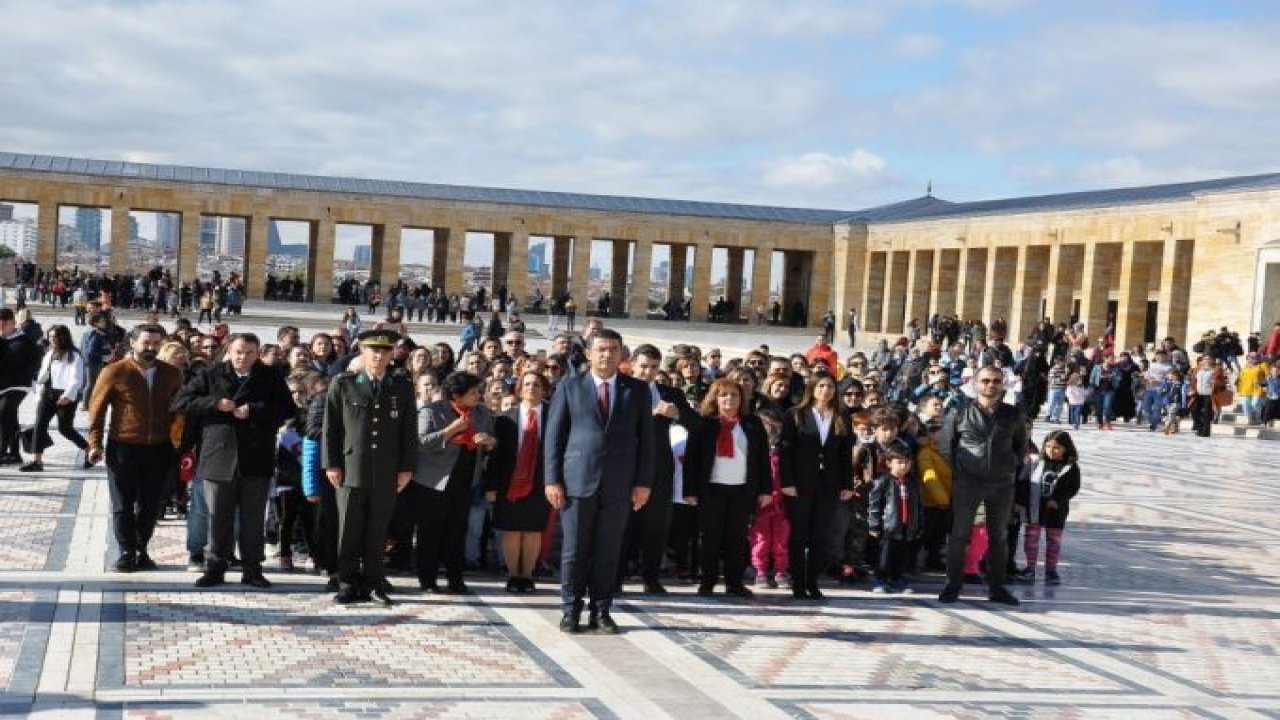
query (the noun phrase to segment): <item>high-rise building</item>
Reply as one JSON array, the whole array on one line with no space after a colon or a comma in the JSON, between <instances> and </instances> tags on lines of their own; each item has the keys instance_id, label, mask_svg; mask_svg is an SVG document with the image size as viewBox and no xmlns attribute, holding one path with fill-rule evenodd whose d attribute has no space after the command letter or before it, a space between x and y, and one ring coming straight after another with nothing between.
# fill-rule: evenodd
<instances>
[{"instance_id":1,"label":"high-rise building","mask_svg":"<svg viewBox=\"0 0 1280 720\"><path fill-rule=\"evenodd\" d=\"M371 245L365 244L354 246L353 253L353 264L357 266L368 267L372 267L372 250Z\"/></svg>"},{"instance_id":2,"label":"high-rise building","mask_svg":"<svg viewBox=\"0 0 1280 720\"><path fill-rule=\"evenodd\" d=\"M544 242L537 245L532 246L529 250L527 258L527 272L540 277L543 273L543 269L546 262L546 257L547 243Z\"/></svg>"},{"instance_id":3,"label":"high-rise building","mask_svg":"<svg viewBox=\"0 0 1280 720\"><path fill-rule=\"evenodd\" d=\"M218 225L217 218L211 217L201 217L201 223L200 238L199 245L201 254L209 254L214 252L216 244Z\"/></svg>"},{"instance_id":4,"label":"high-rise building","mask_svg":"<svg viewBox=\"0 0 1280 720\"><path fill-rule=\"evenodd\" d=\"M127 224L128 226L127 231L129 247L136 246L139 242L139 225L136 217L131 214L129 215Z\"/></svg>"},{"instance_id":5,"label":"high-rise building","mask_svg":"<svg viewBox=\"0 0 1280 720\"><path fill-rule=\"evenodd\" d=\"M181 215L177 213L156 213L156 241L157 249L166 252L172 252L177 250L180 239Z\"/></svg>"},{"instance_id":6,"label":"high-rise building","mask_svg":"<svg viewBox=\"0 0 1280 720\"><path fill-rule=\"evenodd\" d=\"M245 222L243 218L227 217L216 218L215 254L226 257L243 257L245 252Z\"/></svg>"},{"instance_id":7,"label":"high-rise building","mask_svg":"<svg viewBox=\"0 0 1280 720\"><path fill-rule=\"evenodd\" d=\"M0 221L7 220L12 220L14 216L14 206L10 204L0 203Z\"/></svg>"},{"instance_id":8,"label":"high-rise building","mask_svg":"<svg viewBox=\"0 0 1280 720\"><path fill-rule=\"evenodd\" d=\"M76 209L75 218L75 226L79 234L80 242L86 250L95 251L101 249L102 239L102 211L97 208L80 207Z\"/></svg>"},{"instance_id":9,"label":"high-rise building","mask_svg":"<svg viewBox=\"0 0 1280 720\"><path fill-rule=\"evenodd\" d=\"M27 218L14 220L10 218L0 220L0 244L10 248L14 253L27 259L35 259L38 243L38 231L36 219Z\"/></svg>"}]
</instances>

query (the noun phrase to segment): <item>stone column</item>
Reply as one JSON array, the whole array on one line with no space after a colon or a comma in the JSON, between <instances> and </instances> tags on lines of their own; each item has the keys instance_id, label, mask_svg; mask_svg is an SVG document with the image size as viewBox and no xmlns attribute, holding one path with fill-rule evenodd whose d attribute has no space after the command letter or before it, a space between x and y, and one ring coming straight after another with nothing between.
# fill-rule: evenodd
<instances>
[{"instance_id":1,"label":"stone column","mask_svg":"<svg viewBox=\"0 0 1280 720\"><path fill-rule=\"evenodd\" d=\"M1131 241L1123 244L1120 269L1120 283L1116 324L1117 344L1121 347L1132 347L1145 341L1151 257L1162 258L1160 249L1153 243Z\"/></svg>"},{"instance_id":2,"label":"stone column","mask_svg":"<svg viewBox=\"0 0 1280 720\"><path fill-rule=\"evenodd\" d=\"M984 273L984 277L981 320L989 327L1000 311L996 288L999 282L1010 282L1012 278L999 279L999 257L1001 248L989 247L986 254L986 267Z\"/></svg>"},{"instance_id":3,"label":"stone column","mask_svg":"<svg viewBox=\"0 0 1280 720\"><path fill-rule=\"evenodd\" d=\"M109 272L113 274L122 274L130 272L129 263L129 243L128 232L129 206L125 204L113 204L111 208Z\"/></svg>"},{"instance_id":4,"label":"stone column","mask_svg":"<svg viewBox=\"0 0 1280 720\"><path fill-rule=\"evenodd\" d=\"M437 228L432 228L432 244L431 283L434 289L443 288L450 293L456 291L456 287L449 287L448 268L448 255L449 235L447 229Z\"/></svg>"},{"instance_id":5,"label":"stone column","mask_svg":"<svg viewBox=\"0 0 1280 720\"><path fill-rule=\"evenodd\" d=\"M745 250L740 247L729 247L726 274L726 283L725 294L728 301L732 302L735 308L729 319L733 322L738 322L743 315L750 317L752 312L744 312L743 303L743 278L744 272Z\"/></svg>"},{"instance_id":6,"label":"stone column","mask_svg":"<svg viewBox=\"0 0 1280 720\"><path fill-rule=\"evenodd\" d=\"M931 310L930 301L935 265L934 250L917 250L911 252L907 281L908 294L906 300L905 317L908 322L912 319L918 319L923 334L927 335L927 324Z\"/></svg>"},{"instance_id":7,"label":"stone column","mask_svg":"<svg viewBox=\"0 0 1280 720\"><path fill-rule=\"evenodd\" d=\"M630 256L631 241L627 240L612 240L610 288L610 304L609 311L611 316L616 317L621 316L626 310L627 301L631 277Z\"/></svg>"},{"instance_id":8,"label":"stone column","mask_svg":"<svg viewBox=\"0 0 1280 720\"><path fill-rule=\"evenodd\" d=\"M670 248L669 280L668 289L668 299L679 309L683 304L686 298L686 279L687 257L689 246L672 244Z\"/></svg>"},{"instance_id":9,"label":"stone column","mask_svg":"<svg viewBox=\"0 0 1280 720\"><path fill-rule=\"evenodd\" d=\"M906 320L905 316L907 289L907 277L910 266L910 252L904 251L889 251L889 275L887 296L882 323L882 332L891 333L899 333L903 332Z\"/></svg>"},{"instance_id":10,"label":"stone column","mask_svg":"<svg viewBox=\"0 0 1280 720\"><path fill-rule=\"evenodd\" d=\"M1171 336L1181 345L1189 344L1187 335L1191 285L1191 272L1195 241L1191 239L1166 240L1163 248L1157 316L1158 339Z\"/></svg>"},{"instance_id":11,"label":"stone column","mask_svg":"<svg viewBox=\"0 0 1280 720\"><path fill-rule=\"evenodd\" d=\"M310 229L307 282L309 300L314 303L330 303L334 293L333 283L334 269L333 261L336 239L336 224L332 219L312 221ZM254 228L259 225L257 215L252 222ZM265 245L266 229L263 224L262 237ZM257 273L250 276L260 278L264 273ZM265 259L265 246L262 253Z\"/></svg>"},{"instance_id":12,"label":"stone column","mask_svg":"<svg viewBox=\"0 0 1280 720\"><path fill-rule=\"evenodd\" d=\"M828 310L836 311L832 300L833 251L814 251L806 254L807 268L806 273L808 293L808 299L806 303L808 327L821 327L822 318ZM836 319L837 335L842 320L837 314Z\"/></svg>"},{"instance_id":13,"label":"stone column","mask_svg":"<svg viewBox=\"0 0 1280 720\"><path fill-rule=\"evenodd\" d=\"M981 317L984 313L984 294L986 290L987 260L989 252L987 248L967 248L961 251L958 288L959 306L959 314L962 319L968 320L981 319L986 323L986 319Z\"/></svg>"},{"instance_id":14,"label":"stone column","mask_svg":"<svg viewBox=\"0 0 1280 720\"><path fill-rule=\"evenodd\" d=\"M59 223L58 217L60 206L56 199L42 199L38 204L37 233L37 252L34 260L39 269L46 270L54 268L57 263L57 239Z\"/></svg>"},{"instance_id":15,"label":"stone column","mask_svg":"<svg viewBox=\"0 0 1280 720\"><path fill-rule=\"evenodd\" d=\"M885 292L887 285L888 261L889 252L878 251L869 253L866 272L866 279L864 283L865 295L862 304L864 312L860 313L860 320L863 330L870 332L885 332L884 323Z\"/></svg>"},{"instance_id":16,"label":"stone column","mask_svg":"<svg viewBox=\"0 0 1280 720\"><path fill-rule=\"evenodd\" d=\"M198 277L199 243L201 235L202 217L199 209L185 209L181 211L180 228L180 235L178 253L178 266L175 278L179 284L186 281L196 281Z\"/></svg>"},{"instance_id":17,"label":"stone column","mask_svg":"<svg viewBox=\"0 0 1280 720\"><path fill-rule=\"evenodd\" d=\"M1013 306L1009 319L1010 337L1006 340L1012 346L1021 341L1038 323L1041 318L1040 311L1049 261L1050 249L1046 246L1023 246L1018 248L1018 261L1013 284Z\"/></svg>"},{"instance_id":18,"label":"stone column","mask_svg":"<svg viewBox=\"0 0 1280 720\"><path fill-rule=\"evenodd\" d=\"M652 289L652 255L653 243L647 239L641 238L636 240L631 273L632 277L631 287L625 310L629 318L643 320L648 318L650 294Z\"/></svg>"},{"instance_id":19,"label":"stone column","mask_svg":"<svg viewBox=\"0 0 1280 720\"><path fill-rule=\"evenodd\" d=\"M772 268L773 252L765 243L757 243L753 261L752 276L752 289L749 308L744 308L746 317L753 323L755 322L755 311L757 307L764 306L766 310L766 318L768 317Z\"/></svg>"},{"instance_id":20,"label":"stone column","mask_svg":"<svg viewBox=\"0 0 1280 720\"><path fill-rule=\"evenodd\" d=\"M569 269L571 264L570 237L561 235L553 237L551 241L553 258L552 263L551 296L556 298L563 297L569 290Z\"/></svg>"},{"instance_id":21,"label":"stone column","mask_svg":"<svg viewBox=\"0 0 1280 720\"><path fill-rule=\"evenodd\" d=\"M400 279L401 244L404 230L400 222L388 222L380 225L374 225L371 233L372 259L371 276L376 277L382 288L388 288L396 284Z\"/></svg>"},{"instance_id":22,"label":"stone column","mask_svg":"<svg viewBox=\"0 0 1280 720\"><path fill-rule=\"evenodd\" d=\"M585 318L588 309L588 302L591 249L594 241L594 236L585 230L574 236L570 277L570 292L577 307L578 317Z\"/></svg>"},{"instance_id":23,"label":"stone column","mask_svg":"<svg viewBox=\"0 0 1280 720\"><path fill-rule=\"evenodd\" d=\"M1048 293L1047 314L1055 324L1069 322L1073 307L1073 297L1084 259L1084 248L1079 245L1069 245L1058 242L1050 248L1047 273Z\"/></svg>"},{"instance_id":24,"label":"stone column","mask_svg":"<svg viewBox=\"0 0 1280 720\"><path fill-rule=\"evenodd\" d=\"M529 277L528 266L529 244L529 234L522 224L519 228L507 233L509 248L508 272L506 280L509 293L518 297L521 307L526 307L529 303Z\"/></svg>"},{"instance_id":25,"label":"stone column","mask_svg":"<svg viewBox=\"0 0 1280 720\"><path fill-rule=\"evenodd\" d=\"M699 322L706 322L708 318L708 304L710 296L711 274L711 265L713 246L709 243L699 243L695 248L693 285L690 310L691 320Z\"/></svg>"},{"instance_id":26,"label":"stone column","mask_svg":"<svg viewBox=\"0 0 1280 720\"><path fill-rule=\"evenodd\" d=\"M933 312L943 315L956 313L958 309L957 302L957 295L960 266L961 250L951 249L944 249L939 251L934 263L930 292L930 307Z\"/></svg>"},{"instance_id":27,"label":"stone column","mask_svg":"<svg viewBox=\"0 0 1280 720\"><path fill-rule=\"evenodd\" d=\"M244 276L245 294L247 298L261 298L265 289L266 263L271 218L264 213L256 212L245 220L245 255ZM331 240L327 256L317 257L313 247L309 255L309 265L327 267L331 279L333 262L332 258L333 246ZM327 289L325 297L326 301L331 294L331 289ZM314 273L308 271L308 282L310 282Z\"/></svg>"},{"instance_id":28,"label":"stone column","mask_svg":"<svg viewBox=\"0 0 1280 720\"><path fill-rule=\"evenodd\" d=\"M1109 291L1109 272L1106 264L1113 259L1108 243L1091 242L1086 245L1082 282L1080 320L1085 324L1085 330L1091 342L1101 338L1107 327L1107 310Z\"/></svg>"},{"instance_id":29,"label":"stone column","mask_svg":"<svg viewBox=\"0 0 1280 720\"><path fill-rule=\"evenodd\" d=\"M498 290L504 287L509 291L510 287L510 278L512 269L511 252L512 236L511 232L493 232L493 268L490 292L490 297L496 296Z\"/></svg>"},{"instance_id":30,"label":"stone column","mask_svg":"<svg viewBox=\"0 0 1280 720\"><path fill-rule=\"evenodd\" d=\"M450 292L467 293L474 293L476 288L466 285L464 275L464 263L468 228L464 225L455 225L446 230L448 238L446 249L446 285L450 288Z\"/></svg>"}]
</instances>

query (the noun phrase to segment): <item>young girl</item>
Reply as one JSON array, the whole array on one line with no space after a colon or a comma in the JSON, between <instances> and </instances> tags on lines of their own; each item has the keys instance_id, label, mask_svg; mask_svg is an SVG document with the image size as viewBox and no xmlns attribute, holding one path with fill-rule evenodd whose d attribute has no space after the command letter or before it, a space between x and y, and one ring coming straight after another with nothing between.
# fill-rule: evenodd
<instances>
[{"instance_id":1,"label":"young girl","mask_svg":"<svg viewBox=\"0 0 1280 720\"><path fill-rule=\"evenodd\" d=\"M756 572L755 587L779 588L777 576L788 574L788 550L789 528L788 520L782 506L780 462L778 448L782 430L782 418L771 412L762 412L759 416L764 425L768 437L770 470L773 501L769 506L756 511L750 534L752 563Z\"/></svg>"},{"instance_id":2,"label":"young girl","mask_svg":"<svg viewBox=\"0 0 1280 720\"><path fill-rule=\"evenodd\" d=\"M1078 492L1081 484L1077 453L1070 435L1064 431L1049 432L1043 442L1040 458L1030 472L1019 483L1016 493L1015 505L1018 511L1026 513L1027 523L1024 544L1024 552L1027 564L1023 577L1033 579L1038 560L1040 536L1042 527L1047 537L1045 559L1045 583L1057 585L1060 581L1057 566L1061 549L1061 539L1071 500Z\"/></svg>"},{"instance_id":3,"label":"young girl","mask_svg":"<svg viewBox=\"0 0 1280 720\"><path fill-rule=\"evenodd\" d=\"M1164 421L1163 434L1176 434L1179 430L1179 424L1183 408L1183 379L1181 373L1176 369L1171 369L1167 375L1161 389L1164 399Z\"/></svg>"},{"instance_id":4,"label":"young girl","mask_svg":"<svg viewBox=\"0 0 1280 720\"><path fill-rule=\"evenodd\" d=\"M1090 397L1090 389L1084 382L1082 373L1076 372L1070 376L1066 390L1066 395L1069 407L1069 420L1074 430L1079 430L1083 415L1084 408Z\"/></svg>"}]
</instances>

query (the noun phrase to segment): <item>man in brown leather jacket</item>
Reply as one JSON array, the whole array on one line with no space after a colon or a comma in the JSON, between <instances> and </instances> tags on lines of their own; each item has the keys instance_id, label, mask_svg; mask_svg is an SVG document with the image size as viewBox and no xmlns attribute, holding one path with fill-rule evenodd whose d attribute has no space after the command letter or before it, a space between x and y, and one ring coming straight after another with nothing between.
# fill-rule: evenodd
<instances>
[{"instance_id":1,"label":"man in brown leather jacket","mask_svg":"<svg viewBox=\"0 0 1280 720\"><path fill-rule=\"evenodd\" d=\"M156 569L146 550L158 518L161 498L173 464L176 460L171 434L173 417L169 407L182 384L182 371L155 358L165 338L163 327L145 324L134 327L130 334L130 353L123 359L104 367L93 390L89 405L89 460L95 463L104 458L104 430L108 408L112 418L105 454L112 505L113 531L121 553L113 568L119 572Z\"/></svg>"}]
</instances>

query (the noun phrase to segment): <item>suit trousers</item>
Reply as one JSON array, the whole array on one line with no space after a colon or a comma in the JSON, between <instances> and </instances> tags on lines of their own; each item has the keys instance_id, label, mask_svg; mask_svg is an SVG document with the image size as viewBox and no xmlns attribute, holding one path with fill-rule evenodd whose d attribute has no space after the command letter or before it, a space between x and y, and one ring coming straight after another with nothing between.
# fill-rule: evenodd
<instances>
[{"instance_id":1,"label":"suit trousers","mask_svg":"<svg viewBox=\"0 0 1280 720\"><path fill-rule=\"evenodd\" d=\"M174 449L169 445L147 446L110 441L104 451L112 505L113 533L121 551L127 553L145 551L159 519L159 510L170 473L170 467L175 461Z\"/></svg>"},{"instance_id":2,"label":"suit trousers","mask_svg":"<svg viewBox=\"0 0 1280 720\"><path fill-rule=\"evenodd\" d=\"M336 501L339 521L337 563L339 581L342 588L372 589L384 580L383 550L387 529L394 509L397 494L393 486L375 488L351 487L345 484L336 490Z\"/></svg>"},{"instance_id":3,"label":"suit trousers","mask_svg":"<svg viewBox=\"0 0 1280 720\"><path fill-rule=\"evenodd\" d=\"M722 485L713 483L707 486L707 492L699 498L700 518L702 533L702 568L701 585L713 586L719 577L722 559L726 588L741 587L749 553L748 535L751 512L756 498L745 485Z\"/></svg>"},{"instance_id":4,"label":"suit trousers","mask_svg":"<svg viewBox=\"0 0 1280 720\"><path fill-rule=\"evenodd\" d=\"M561 559L561 593L564 612L577 612L582 609L584 597L589 597L591 610L606 612L610 610L617 581L625 536L628 515L631 510L629 496L610 502L605 502L600 493L587 497L567 497L561 516L563 535Z\"/></svg>"},{"instance_id":5,"label":"suit trousers","mask_svg":"<svg viewBox=\"0 0 1280 720\"><path fill-rule=\"evenodd\" d=\"M429 585L437 582L440 564L444 563L447 582L462 582L465 565L465 545L470 512L471 488L459 478L452 478L443 492L412 482L405 490L405 500L409 502L410 514L416 522L416 540L415 557L419 584Z\"/></svg>"},{"instance_id":6,"label":"suit trousers","mask_svg":"<svg viewBox=\"0 0 1280 720\"><path fill-rule=\"evenodd\" d=\"M672 483L668 481L655 481L649 500L640 510L632 512L628 525L629 544L634 550L629 554L633 556L639 552L642 580L647 583L656 583L660 581L660 576L673 514L672 501Z\"/></svg>"},{"instance_id":7,"label":"suit trousers","mask_svg":"<svg viewBox=\"0 0 1280 720\"><path fill-rule=\"evenodd\" d=\"M0 454L19 454L19 408L25 399L26 391L10 390L0 394Z\"/></svg>"},{"instance_id":8,"label":"suit trousers","mask_svg":"<svg viewBox=\"0 0 1280 720\"><path fill-rule=\"evenodd\" d=\"M228 480L204 479L203 486L209 519L208 543L205 549L206 568L211 572L225 573L237 543L242 567L245 572L260 572L264 556L264 523L271 478L264 476L237 476Z\"/></svg>"},{"instance_id":9,"label":"suit trousers","mask_svg":"<svg viewBox=\"0 0 1280 720\"><path fill-rule=\"evenodd\" d=\"M802 590L817 589L822 572L826 569L832 522L840 503L838 489L816 489L811 492L800 494L795 497L782 497L790 527L788 547L790 573L793 587Z\"/></svg>"},{"instance_id":10,"label":"suit trousers","mask_svg":"<svg viewBox=\"0 0 1280 720\"><path fill-rule=\"evenodd\" d=\"M1001 482L992 482L956 475L952 491L952 528L947 550L947 584L956 587L963 586L965 558L978 506L984 502L990 543L987 558L988 586L992 589L1005 587L1008 552L1008 537L1007 533L1014 495L1014 485L1013 481Z\"/></svg>"}]
</instances>

